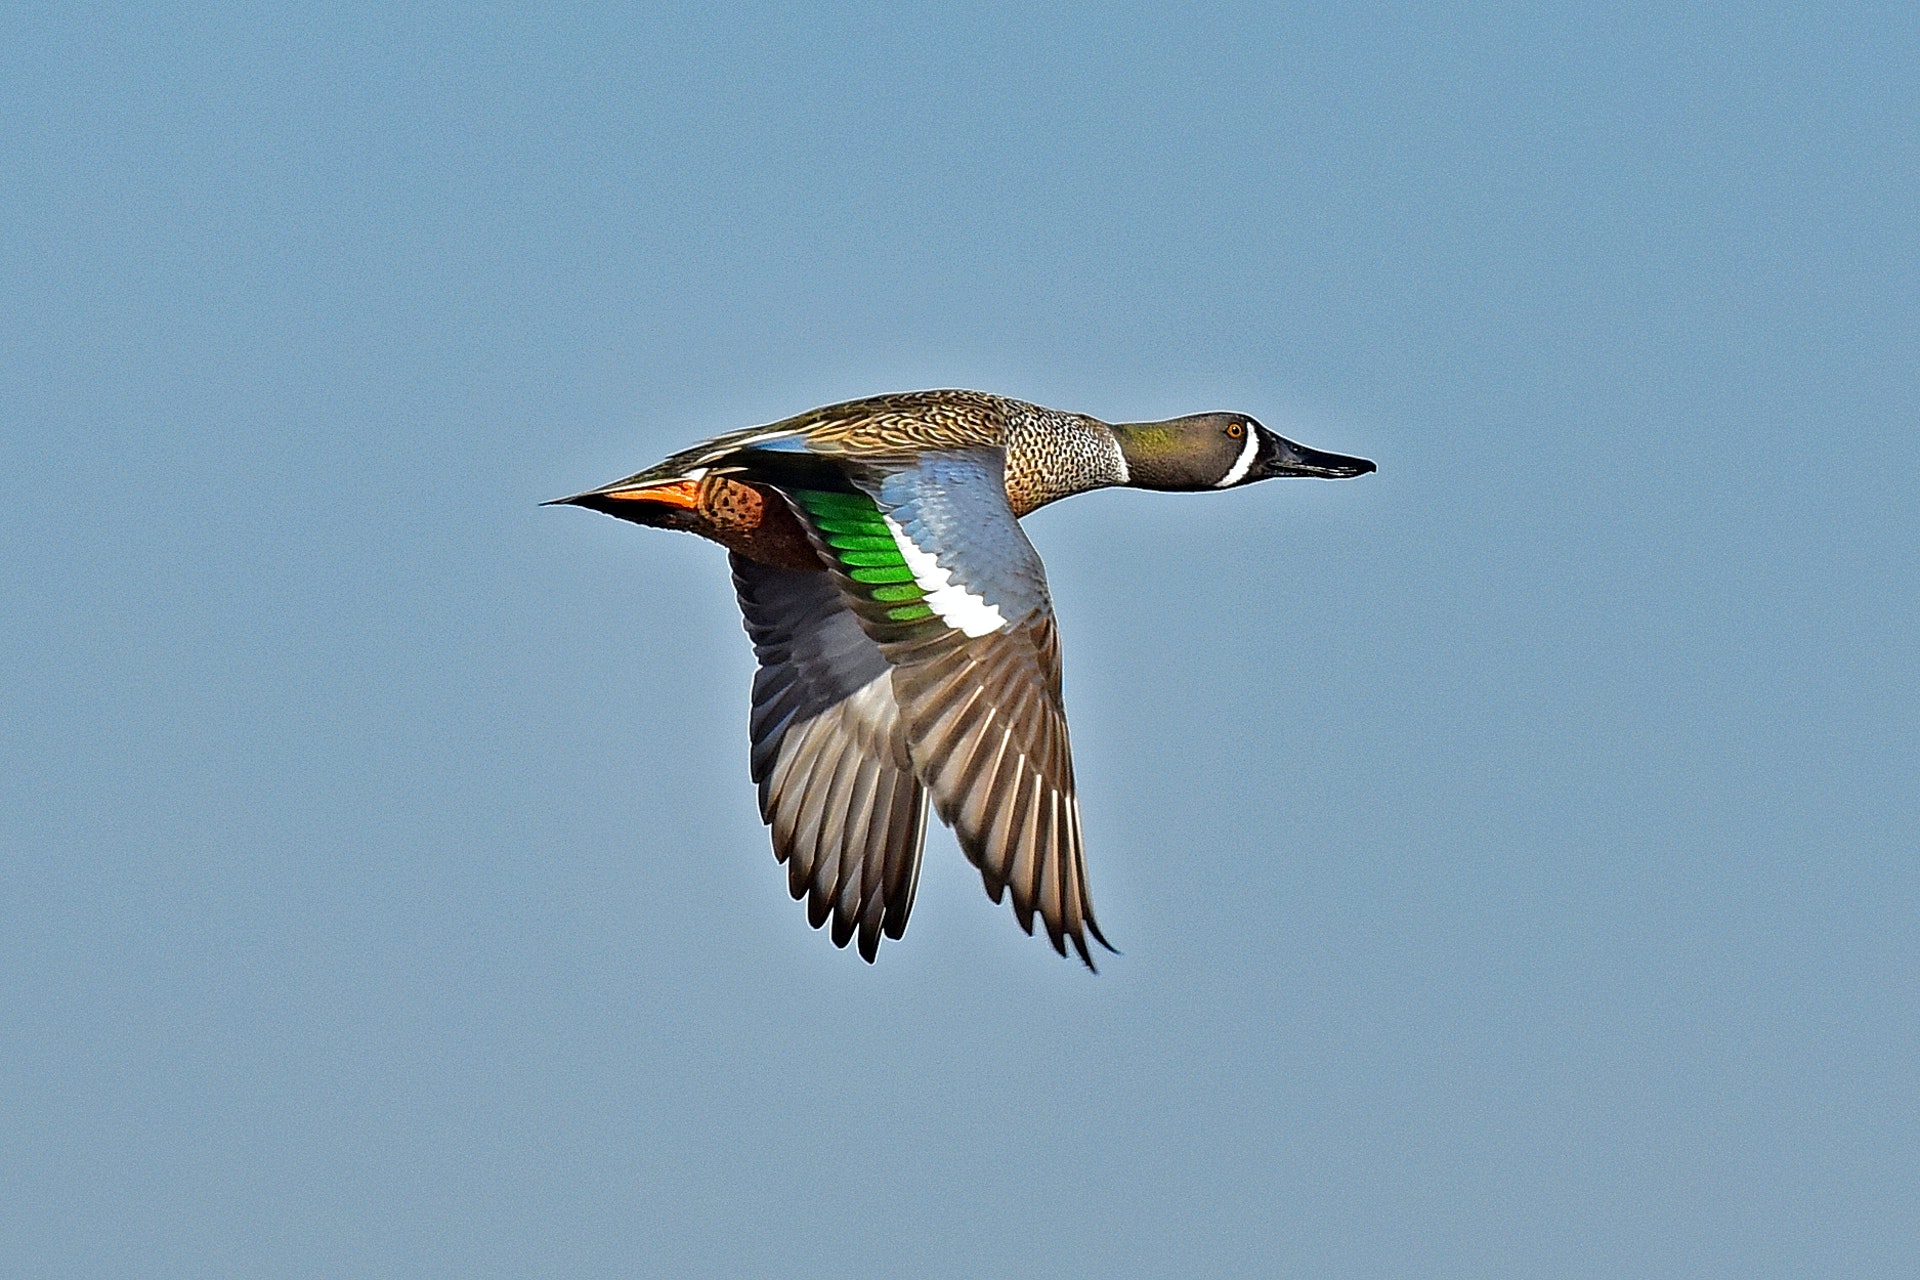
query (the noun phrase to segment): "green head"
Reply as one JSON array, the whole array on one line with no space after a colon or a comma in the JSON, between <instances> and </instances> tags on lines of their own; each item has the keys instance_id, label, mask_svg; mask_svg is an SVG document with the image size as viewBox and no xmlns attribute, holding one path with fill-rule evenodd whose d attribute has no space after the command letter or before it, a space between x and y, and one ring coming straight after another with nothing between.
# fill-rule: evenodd
<instances>
[{"instance_id":1,"label":"green head","mask_svg":"<svg viewBox=\"0 0 1920 1280\"><path fill-rule=\"evenodd\" d=\"M1183 491L1233 487L1280 476L1304 476L1333 479L1353 477L1377 470L1370 460L1318 451L1283 438L1242 413L1206 413L1157 422L1113 424L1111 428L1127 465L1128 485L1138 488Z\"/></svg>"}]
</instances>

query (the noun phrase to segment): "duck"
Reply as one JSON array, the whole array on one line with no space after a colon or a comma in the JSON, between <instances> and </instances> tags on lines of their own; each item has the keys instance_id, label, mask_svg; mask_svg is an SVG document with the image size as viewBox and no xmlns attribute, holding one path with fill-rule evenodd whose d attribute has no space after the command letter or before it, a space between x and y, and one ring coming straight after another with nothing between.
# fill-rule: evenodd
<instances>
[{"instance_id":1,"label":"duck","mask_svg":"<svg viewBox=\"0 0 1920 1280\"><path fill-rule=\"evenodd\" d=\"M1377 470L1372 460L1319 451L1282 437L1244 413L1208 412L1154 422L1113 422L974 390L929 390L856 399L707 439L645 470L547 504L577 506L645 526L687 531L723 546L757 664L749 705L749 772L792 898L806 901L809 924L873 964L882 940L903 937L918 883L929 806L950 829L996 905L1008 898L1020 927L1032 937L1037 920L1055 951L1096 969L1089 941L1113 952L1093 913L1063 697L1060 643L1044 569L1019 520L1064 497L1115 486L1177 492L1227 490L1278 477L1353 478Z\"/></svg>"}]
</instances>

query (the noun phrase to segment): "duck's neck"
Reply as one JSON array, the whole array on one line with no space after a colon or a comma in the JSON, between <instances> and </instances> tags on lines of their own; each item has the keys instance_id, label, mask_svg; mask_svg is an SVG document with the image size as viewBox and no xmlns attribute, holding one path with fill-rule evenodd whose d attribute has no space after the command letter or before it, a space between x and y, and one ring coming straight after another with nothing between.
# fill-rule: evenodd
<instances>
[{"instance_id":1,"label":"duck's neck","mask_svg":"<svg viewBox=\"0 0 1920 1280\"><path fill-rule=\"evenodd\" d=\"M1195 426L1210 414L1162 421L1112 424L1111 430L1129 471L1128 484L1137 488L1184 491L1207 487L1222 473L1217 469L1207 473L1207 462L1196 456L1193 448ZM1247 461L1251 461L1253 444L1252 432L1246 434Z\"/></svg>"},{"instance_id":2,"label":"duck's neck","mask_svg":"<svg viewBox=\"0 0 1920 1280\"><path fill-rule=\"evenodd\" d=\"M1026 404L1009 406L1005 444L1005 487L1016 516L1022 516L1046 504L1088 490L1128 483L1127 463L1110 428L1097 419Z\"/></svg>"}]
</instances>

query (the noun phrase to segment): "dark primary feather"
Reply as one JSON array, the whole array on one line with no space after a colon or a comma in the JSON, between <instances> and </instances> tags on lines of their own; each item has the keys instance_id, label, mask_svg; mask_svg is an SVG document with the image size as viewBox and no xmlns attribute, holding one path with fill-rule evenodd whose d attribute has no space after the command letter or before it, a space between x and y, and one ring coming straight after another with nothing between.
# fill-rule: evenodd
<instances>
[{"instance_id":1,"label":"dark primary feather","mask_svg":"<svg viewBox=\"0 0 1920 1280\"><path fill-rule=\"evenodd\" d=\"M1090 966L1085 934L1108 946L1094 918L1087 886L1078 807L1064 712L1060 702L1058 649L1051 616L1038 615L1011 629L969 641L954 630L911 646L889 647L895 665L894 684L915 767L996 903L1011 889L1013 910L1029 934L1037 911L1056 950L1065 955L1067 940Z\"/></svg>"},{"instance_id":2,"label":"dark primary feather","mask_svg":"<svg viewBox=\"0 0 1920 1280\"><path fill-rule=\"evenodd\" d=\"M881 936L900 938L911 910L925 830L926 793L914 776L885 657L847 609L840 592L826 573L775 569L735 555L730 557L739 603L760 664L752 692L751 770L777 857L788 865L790 893L808 901L809 920L817 929L830 921L835 945L844 946L857 935L862 958L874 960Z\"/></svg>"}]
</instances>

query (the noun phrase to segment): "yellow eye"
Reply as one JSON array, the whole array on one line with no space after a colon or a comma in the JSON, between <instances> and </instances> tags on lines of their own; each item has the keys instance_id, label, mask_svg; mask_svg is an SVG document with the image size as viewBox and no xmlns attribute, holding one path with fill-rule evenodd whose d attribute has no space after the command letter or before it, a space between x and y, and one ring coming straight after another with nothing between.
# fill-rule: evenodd
<instances>
[{"instance_id":1,"label":"yellow eye","mask_svg":"<svg viewBox=\"0 0 1920 1280\"><path fill-rule=\"evenodd\" d=\"M1238 440L1244 435L1244 426L1237 422L1229 425L1226 430L1230 438Z\"/></svg>"}]
</instances>

